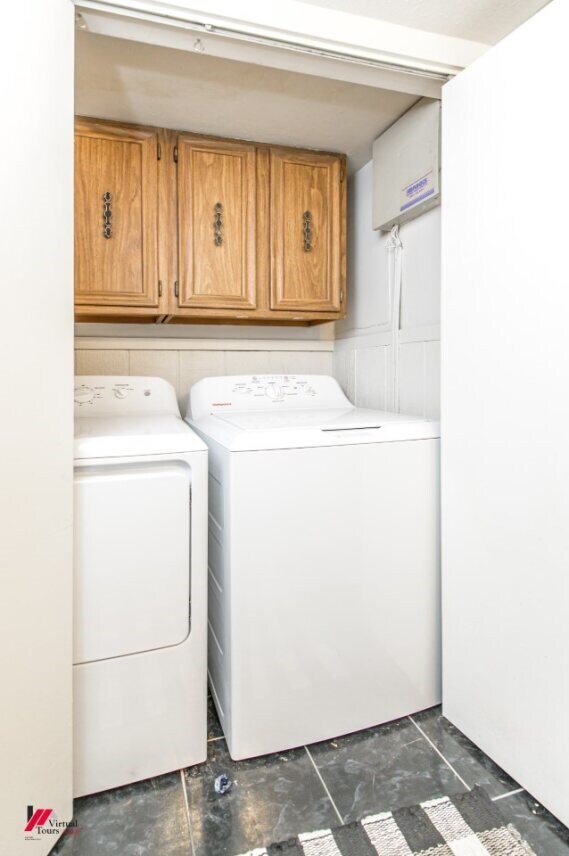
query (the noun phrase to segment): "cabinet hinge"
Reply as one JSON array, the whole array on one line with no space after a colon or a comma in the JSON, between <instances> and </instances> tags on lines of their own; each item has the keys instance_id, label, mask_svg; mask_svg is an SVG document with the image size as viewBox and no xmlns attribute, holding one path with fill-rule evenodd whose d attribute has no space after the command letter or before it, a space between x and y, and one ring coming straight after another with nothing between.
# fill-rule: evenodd
<instances>
[{"instance_id":1,"label":"cabinet hinge","mask_svg":"<svg viewBox=\"0 0 569 856\"><path fill-rule=\"evenodd\" d=\"M160 161L162 156L162 154L161 145L159 141L157 144L157 160Z\"/></svg>"},{"instance_id":2,"label":"cabinet hinge","mask_svg":"<svg viewBox=\"0 0 569 856\"><path fill-rule=\"evenodd\" d=\"M342 288L340 291L340 304L342 304L344 299L344 292Z\"/></svg>"},{"instance_id":3,"label":"cabinet hinge","mask_svg":"<svg viewBox=\"0 0 569 856\"><path fill-rule=\"evenodd\" d=\"M177 281L175 281L174 286L174 293L175 297L179 297L179 282Z\"/></svg>"},{"instance_id":4,"label":"cabinet hinge","mask_svg":"<svg viewBox=\"0 0 569 856\"><path fill-rule=\"evenodd\" d=\"M159 280L158 283L158 296L161 297L162 297L163 292L162 281Z\"/></svg>"},{"instance_id":5,"label":"cabinet hinge","mask_svg":"<svg viewBox=\"0 0 569 856\"><path fill-rule=\"evenodd\" d=\"M173 149L173 159L175 163L178 163L178 147L176 144Z\"/></svg>"}]
</instances>

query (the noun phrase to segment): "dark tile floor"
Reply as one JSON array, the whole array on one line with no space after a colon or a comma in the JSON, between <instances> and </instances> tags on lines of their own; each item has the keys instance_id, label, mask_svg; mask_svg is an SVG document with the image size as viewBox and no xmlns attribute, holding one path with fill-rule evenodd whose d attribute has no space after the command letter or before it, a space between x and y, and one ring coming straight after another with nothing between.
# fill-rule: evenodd
<instances>
[{"instance_id":1,"label":"dark tile floor","mask_svg":"<svg viewBox=\"0 0 569 856\"><path fill-rule=\"evenodd\" d=\"M75 801L79 833L62 840L53 852L59 856L236 856L250 849L315 829L337 825L366 815L468 790L475 784L481 784L498 805L505 819L516 827L539 856L569 856L569 830L563 826L453 726L435 708L389 724L334 740L250 761L233 762L228 753L213 707L210 701L208 761L200 766ZM230 791L221 797L215 793L214 780L221 773L227 773L234 783Z\"/></svg>"}]
</instances>

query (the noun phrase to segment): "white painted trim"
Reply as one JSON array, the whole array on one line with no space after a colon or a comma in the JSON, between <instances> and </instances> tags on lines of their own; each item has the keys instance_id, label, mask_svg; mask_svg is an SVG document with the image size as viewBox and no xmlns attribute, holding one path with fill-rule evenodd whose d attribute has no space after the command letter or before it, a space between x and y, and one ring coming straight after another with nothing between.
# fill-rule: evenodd
<instances>
[{"instance_id":1,"label":"white painted trim","mask_svg":"<svg viewBox=\"0 0 569 856\"><path fill-rule=\"evenodd\" d=\"M339 345L348 341L352 342L356 339L361 342L363 347L382 346L389 346L392 342L391 330L379 327L345 331L336 337L335 342ZM423 342L440 341L440 324L404 328L399 331L399 345L417 342Z\"/></svg>"},{"instance_id":2,"label":"white painted trim","mask_svg":"<svg viewBox=\"0 0 569 856\"><path fill-rule=\"evenodd\" d=\"M371 333L366 330L363 332L355 331L347 336L338 337L335 341L337 346L341 347L346 345L355 348L387 348L391 347L391 330L383 330Z\"/></svg>"},{"instance_id":3,"label":"white painted trim","mask_svg":"<svg viewBox=\"0 0 569 856\"><path fill-rule=\"evenodd\" d=\"M376 19L290 0L269 4L255 0L242 0L238 5L239 17L235 17L236 5L232 0L197 0L165 3L154 0L73 0L86 28L90 32L185 50L193 50L196 37L209 55L357 83L422 96L440 98L442 84L484 53L489 47L480 43L393 24Z\"/></svg>"},{"instance_id":4,"label":"white painted trim","mask_svg":"<svg viewBox=\"0 0 569 856\"><path fill-rule=\"evenodd\" d=\"M440 98L443 80L363 60L357 61L284 45L277 47L261 43L214 34L182 22L164 21L155 17L129 12L119 15L91 7L95 4L85 0L80 7L86 30L91 33L184 51L191 50L198 36L207 55L282 70L306 74L413 95Z\"/></svg>"},{"instance_id":5,"label":"white painted trim","mask_svg":"<svg viewBox=\"0 0 569 856\"><path fill-rule=\"evenodd\" d=\"M346 59L370 59L395 64L411 70L432 72L436 74L454 74L482 55L489 47L485 44L390 23L382 20L289 0L268 4L263 0L240 0L239 5L232 0L131 0L75 0L77 7L96 9L112 13L159 19L166 23L185 23L203 30L251 40L264 39L279 43L283 48L300 46L314 50L331 50L345 55Z\"/></svg>"},{"instance_id":6,"label":"white painted trim","mask_svg":"<svg viewBox=\"0 0 569 856\"><path fill-rule=\"evenodd\" d=\"M250 340L208 339L172 339L109 337L75 337L75 350L107 350L184 351L266 351L287 352L293 351L310 352L334 352L334 340Z\"/></svg>"},{"instance_id":7,"label":"white painted trim","mask_svg":"<svg viewBox=\"0 0 569 856\"><path fill-rule=\"evenodd\" d=\"M11 82L2 89L2 114L5 130L0 139L0 153L3 166L2 189L9 202L0 213L2 248L0 255L0 281L11 286L2 290L5 317L20 318L22 322L5 324L0 343L3 403L0 431L0 468L2 482L0 556L2 595L0 606L0 673L2 677L1 743L2 797L0 832L0 853L11 856L46 856L65 829L47 826L30 841L24 831L27 804L49 807L61 825L73 818L73 361L73 106L74 38L73 7L64 0L30 0L3 5L4 34L0 62L2 80ZM41 461L34 455L41 412ZM37 386L31 396L27 388L32 377ZM8 128L18 129L17 145ZM41 122L41 145L36 139Z\"/></svg>"},{"instance_id":8,"label":"white painted trim","mask_svg":"<svg viewBox=\"0 0 569 856\"><path fill-rule=\"evenodd\" d=\"M401 344L416 342L421 342L440 341L440 324L431 325L417 326L411 328L401 329L399 339Z\"/></svg>"},{"instance_id":9,"label":"white painted trim","mask_svg":"<svg viewBox=\"0 0 569 856\"><path fill-rule=\"evenodd\" d=\"M336 334L336 340L338 341L348 339L373 336L376 337L390 337L391 331L391 326L390 322L385 322L381 324L371 325L367 327L361 327L343 328L341 332Z\"/></svg>"}]
</instances>

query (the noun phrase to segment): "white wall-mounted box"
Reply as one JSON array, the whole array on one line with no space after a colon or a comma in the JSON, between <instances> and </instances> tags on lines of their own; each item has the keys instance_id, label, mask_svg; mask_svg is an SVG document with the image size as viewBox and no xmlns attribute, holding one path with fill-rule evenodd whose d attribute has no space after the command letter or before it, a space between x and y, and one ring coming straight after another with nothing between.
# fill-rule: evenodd
<instances>
[{"instance_id":1,"label":"white wall-mounted box","mask_svg":"<svg viewBox=\"0 0 569 856\"><path fill-rule=\"evenodd\" d=\"M387 231L397 224L401 224L440 204L440 138L441 102L423 98L418 102L374 142L373 153L374 186L372 228Z\"/></svg>"}]
</instances>

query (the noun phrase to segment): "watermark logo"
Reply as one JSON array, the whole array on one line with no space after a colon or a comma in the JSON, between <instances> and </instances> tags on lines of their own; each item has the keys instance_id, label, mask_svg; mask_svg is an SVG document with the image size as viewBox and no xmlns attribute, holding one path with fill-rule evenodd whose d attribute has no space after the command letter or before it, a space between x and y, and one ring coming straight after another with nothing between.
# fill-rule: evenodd
<instances>
[{"instance_id":1,"label":"watermark logo","mask_svg":"<svg viewBox=\"0 0 569 856\"><path fill-rule=\"evenodd\" d=\"M69 821L59 821L52 808L36 808L32 805L27 805L27 817L24 829L26 840L37 840L43 835L52 835L56 836L67 834L77 833L79 829L75 820Z\"/></svg>"},{"instance_id":2,"label":"watermark logo","mask_svg":"<svg viewBox=\"0 0 569 856\"><path fill-rule=\"evenodd\" d=\"M33 806L28 806L27 813L27 822L24 828L24 832L31 832L37 827L44 826L49 817L53 814L53 810L50 808L39 808L34 810Z\"/></svg>"}]
</instances>

